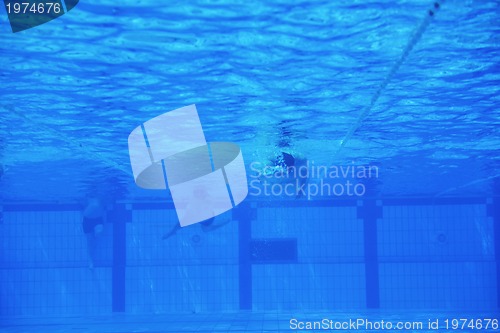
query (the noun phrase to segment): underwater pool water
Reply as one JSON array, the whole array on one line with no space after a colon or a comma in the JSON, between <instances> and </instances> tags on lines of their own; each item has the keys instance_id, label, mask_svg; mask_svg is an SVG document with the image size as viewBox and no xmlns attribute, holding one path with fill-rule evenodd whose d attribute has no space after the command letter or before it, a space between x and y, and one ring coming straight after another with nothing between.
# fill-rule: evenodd
<instances>
[{"instance_id":1,"label":"underwater pool water","mask_svg":"<svg viewBox=\"0 0 500 333\"><path fill-rule=\"evenodd\" d=\"M83 1L70 11L49 23L12 34L5 6L0 9L1 52L0 163L0 331L13 332L126 332L161 332L290 331L292 317L307 322L324 318L423 321L440 319L439 327L445 330L445 319L469 318L474 323L459 330L487 330L477 324L498 318L500 241L500 172L499 51L500 5L497 1L239 1L213 0L182 2L120 1ZM141 189L134 183L127 140L132 130L158 115L195 103L207 141L229 141L240 146L247 174L249 193L244 202L208 223L177 229L178 220L170 191ZM102 232L83 233L81 217L103 217ZM291 172L290 165L308 171L307 178ZM88 202L96 196L99 200L98 209Z\"/></svg>"}]
</instances>

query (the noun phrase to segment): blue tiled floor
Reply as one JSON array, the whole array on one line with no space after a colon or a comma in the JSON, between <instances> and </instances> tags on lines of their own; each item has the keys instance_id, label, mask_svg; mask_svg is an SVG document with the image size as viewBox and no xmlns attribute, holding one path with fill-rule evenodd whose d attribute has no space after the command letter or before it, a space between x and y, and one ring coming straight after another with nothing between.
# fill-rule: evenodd
<instances>
[{"instance_id":1,"label":"blue tiled floor","mask_svg":"<svg viewBox=\"0 0 500 333\"><path fill-rule=\"evenodd\" d=\"M290 318L306 321L319 321L326 318L338 321L347 321L351 319L363 318L372 321L418 321L423 323L423 328L419 330L407 330L407 331L430 332L437 332L427 328L428 320L439 318L442 324L444 319L459 318L498 318L498 312L470 313L401 312L397 314L387 311L343 312L319 313L258 313L249 311L245 312L218 314L166 314L134 315L117 314L106 316L50 318L0 318L0 333L41 333L48 332L52 333L67 332L92 333L127 333L138 332L142 333L185 332L289 332L298 331L290 329ZM352 331L363 332L363 329L353 330L340 330L345 332ZM466 333L469 330L458 330ZM440 330L444 329L443 325L440 325ZM327 330L312 330L316 331L329 331ZM483 330L483 332L495 330Z\"/></svg>"}]
</instances>

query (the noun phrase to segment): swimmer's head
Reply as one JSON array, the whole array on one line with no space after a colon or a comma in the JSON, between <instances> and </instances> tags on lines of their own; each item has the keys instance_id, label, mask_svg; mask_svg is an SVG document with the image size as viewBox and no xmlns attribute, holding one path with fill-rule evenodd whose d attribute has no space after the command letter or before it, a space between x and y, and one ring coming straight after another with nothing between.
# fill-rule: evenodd
<instances>
[{"instance_id":1,"label":"swimmer's head","mask_svg":"<svg viewBox=\"0 0 500 333\"><path fill-rule=\"evenodd\" d=\"M281 173L286 173L288 172L288 168L295 166L295 160L294 156L290 154L285 152L281 152L275 159L272 166L268 166L264 169L263 174L267 176L274 174Z\"/></svg>"},{"instance_id":2,"label":"swimmer's head","mask_svg":"<svg viewBox=\"0 0 500 333\"><path fill-rule=\"evenodd\" d=\"M280 167L285 168L291 167L295 165L295 160L294 156L288 153L282 152L277 156L275 163L275 165Z\"/></svg>"}]
</instances>

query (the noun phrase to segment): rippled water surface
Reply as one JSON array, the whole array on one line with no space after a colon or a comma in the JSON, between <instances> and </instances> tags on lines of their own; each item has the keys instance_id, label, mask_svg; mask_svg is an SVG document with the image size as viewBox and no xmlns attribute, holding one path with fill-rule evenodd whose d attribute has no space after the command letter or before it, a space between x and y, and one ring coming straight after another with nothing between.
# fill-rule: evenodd
<instances>
[{"instance_id":1,"label":"rippled water surface","mask_svg":"<svg viewBox=\"0 0 500 333\"><path fill-rule=\"evenodd\" d=\"M1 184L3 198L16 200L76 198L93 186L105 187L112 195L134 197L144 195L133 186L127 147L127 137L131 130L145 121L167 111L193 103L197 105L208 141L233 141L241 146L246 164L268 160L283 148L323 165L358 164L377 164L380 169L380 189L384 195L469 195L488 194L499 174L500 120L499 114L500 6L496 0L480 1L446 1L431 21L403 63L392 76L390 70L401 57L415 31L426 17L433 1L188 1L81 1L77 7L57 20L16 34L11 33L3 7L0 13L0 82L1 86L0 119L0 154L3 176ZM379 92L375 105L369 104Z\"/></svg>"}]
</instances>

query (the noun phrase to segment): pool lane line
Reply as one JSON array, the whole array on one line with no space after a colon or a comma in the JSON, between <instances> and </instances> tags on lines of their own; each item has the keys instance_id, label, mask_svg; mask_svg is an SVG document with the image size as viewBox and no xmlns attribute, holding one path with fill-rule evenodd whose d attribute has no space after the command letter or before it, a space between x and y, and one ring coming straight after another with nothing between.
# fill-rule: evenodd
<instances>
[{"instance_id":1,"label":"pool lane line","mask_svg":"<svg viewBox=\"0 0 500 333\"><path fill-rule=\"evenodd\" d=\"M416 44L418 43L437 12L440 8L444 0L439 1L434 1L433 8L428 11L425 18L421 23L407 44L402 54L396 63L391 68L383 81L380 85L375 93L370 100L370 104L366 107L349 129L341 141L340 145L334 155L333 154L334 159L338 156L340 152L346 145L356 131L371 111L378 100L380 96L406 59L413 49Z\"/></svg>"}]
</instances>

